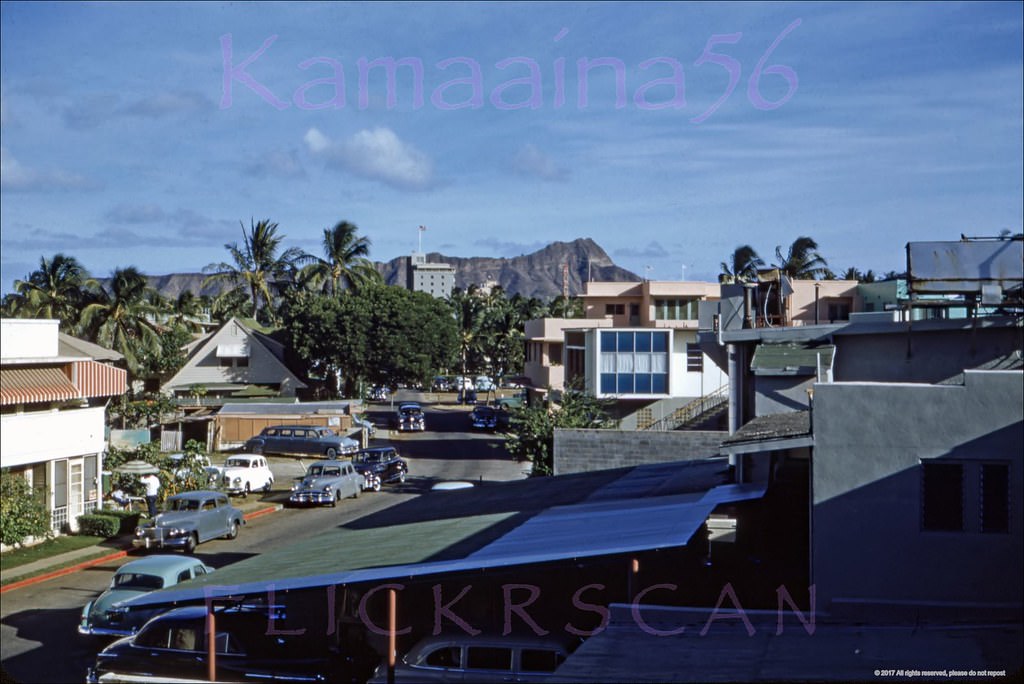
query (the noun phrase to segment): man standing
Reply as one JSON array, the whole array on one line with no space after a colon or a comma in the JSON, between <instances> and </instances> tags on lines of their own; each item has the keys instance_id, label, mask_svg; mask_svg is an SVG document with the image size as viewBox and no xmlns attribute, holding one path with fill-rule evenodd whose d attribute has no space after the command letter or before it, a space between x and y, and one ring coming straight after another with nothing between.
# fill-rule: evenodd
<instances>
[{"instance_id":1,"label":"man standing","mask_svg":"<svg viewBox=\"0 0 1024 684\"><path fill-rule=\"evenodd\" d=\"M148 507L148 513L150 518L155 518L157 514L157 499L160 487L160 479L154 474L147 474L140 478L141 482L146 486L146 499Z\"/></svg>"}]
</instances>

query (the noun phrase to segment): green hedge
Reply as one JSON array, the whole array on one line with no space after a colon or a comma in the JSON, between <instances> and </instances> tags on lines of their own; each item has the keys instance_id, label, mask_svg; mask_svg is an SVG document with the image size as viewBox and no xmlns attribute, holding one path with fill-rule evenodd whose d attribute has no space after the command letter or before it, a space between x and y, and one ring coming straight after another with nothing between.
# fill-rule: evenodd
<instances>
[{"instance_id":1,"label":"green hedge","mask_svg":"<svg viewBox=\"0 0 1024 684\"><path fill-rule=\"evenodd\" d=\"M138 526L141 513L139 511L135 511L116 509L103 509L97 514L107 517L117 518L120 522L118 534L126 534L133 533L136 527Z\"/></svg>"},{"instance_id":2,"label":"green hedge","mask_svg":"<svg viewBox=\"0 0 1024 684\"><path fill-rule=\"evenodd\" d=\"M79 533L82 534L109 538L117 535L122 523L121 519L115 516L94 514L86 514L78 517Z\"/></svg>"}]
</instances>

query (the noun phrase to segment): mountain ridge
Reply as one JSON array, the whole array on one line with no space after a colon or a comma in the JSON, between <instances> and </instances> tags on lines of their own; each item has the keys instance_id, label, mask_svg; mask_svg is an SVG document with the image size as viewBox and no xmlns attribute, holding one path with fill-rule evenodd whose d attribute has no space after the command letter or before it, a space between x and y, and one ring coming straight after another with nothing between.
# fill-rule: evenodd
<instances>
[{"instance_id":1,"label":"mountain ridge","mask_svg":"<svg viewBox=\"0 0 1024 684\"><path fill-rule=\"evenodd\" d=\"M556 241L534 252L516 257L459 257L433 252L427 254L428 263L446 263L454 267L456 287L464 290L473 285L497 284L510 296L515 294L547 300L562 294L563 276L563 264L568 264L569 294L573 296L581 294L586 281L638 282L642 279L635 274L614 264L606 252L592 238L578 238L570 242ZM191 291L196 295L218 295L227 288L224 284L202 285L208 274L200 273L170 273L172 274L147 276L150 285L166 298L176 298L185 291ZM389 285L404 285L410 256L399 256L385 262L373 262Z\"/></svg>"}]
</instances>

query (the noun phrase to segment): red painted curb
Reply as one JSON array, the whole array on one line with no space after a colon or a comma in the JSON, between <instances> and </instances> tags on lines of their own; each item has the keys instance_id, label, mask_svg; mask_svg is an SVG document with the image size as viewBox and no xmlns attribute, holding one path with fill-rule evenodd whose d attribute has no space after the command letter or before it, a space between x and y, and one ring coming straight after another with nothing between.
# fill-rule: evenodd
<instances>
[{"instance_id":1,"label":"red painted curb","mask_svg":"<svg viewBox=\"0 0 1024 684\"><path fill-rule=\"evenodd\" d=\"M71 566L14 582L0 587L0 594L19 588L69 574L96 565L127 556L128 551L122 550L105 556L87 561ZM270 506L265 508L253 511L242 516L247 520L276 512L281 507L275 506Z\"/></svg>"},{"instance_id":2,"label":"red painted curb","mask_svg":"<svg viewBox=\"0 0 1024 684\"><path fill-rule=\"evenodd\" d=\"M105 556L87 561L41 575L28 578L0 587L0 594L22 587L27 586L65 575L96 565L127 556L127 551L122 550Z\"/></svg>"},{"instance_id":3,"label":"red painted curb","mask_svg":"<svg viewBox=\"0 0 1024 684\"><path fill-rule=\"evenodd\" d=\"M280 508L277 506L272 506L265 508L256 510L249 513L244 514L244 519L247 520L265 515L276 512Z\"/></svg>"}]
</instances>

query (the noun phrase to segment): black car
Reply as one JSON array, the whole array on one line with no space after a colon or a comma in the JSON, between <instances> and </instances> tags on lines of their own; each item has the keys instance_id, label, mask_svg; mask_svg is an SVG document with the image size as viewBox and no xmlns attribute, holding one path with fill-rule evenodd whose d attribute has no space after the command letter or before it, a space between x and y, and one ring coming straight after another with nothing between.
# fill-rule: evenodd
<instances>
[{"instance_id":1,"label":"black car","mask_svg":"<svg viewBox=\"0 0 1024 684\"><path fill-rule=\"evenodd\" d=\"M395 426L398 431L425 431L425 417L421 406L415 402L406 402L400 404L396 412L394 420Z\"/></svg>"},{"instance_id":2,"label":"black car","mask_svg":"<svg viewBox=\"0 0 1024 684\"><path fill-rule=\"evenodd\" d=\"M363 474L372 473L377 476L373 487L374 491L379 491L382 483L404 482L407 476L408 468L407 462L402 459L394 447L378 447L361 450L357 455L352 457L352 462L356 470Z\"/></svg>"},{"instance_id":3,"label":"black car","mask_svg":"<svg viewBox=\"0 0 1024 684\"><path fill-rule=\"evenodd\" d=\"M278 682L343 681L346 668L342 659L328 648L325 642L309 638L306 634L293 635L280 633L288 630L282 614L275 614L275 630L268 630L268 609L225 608L215 611L216 679L222 681L271 681ZM207 680L208 653L205 606L189 606L171 610L152 619L136 635L118 640L101 651L87 676L89 683L104 680L132 681Z\"/></svg>"}]
</instances>

